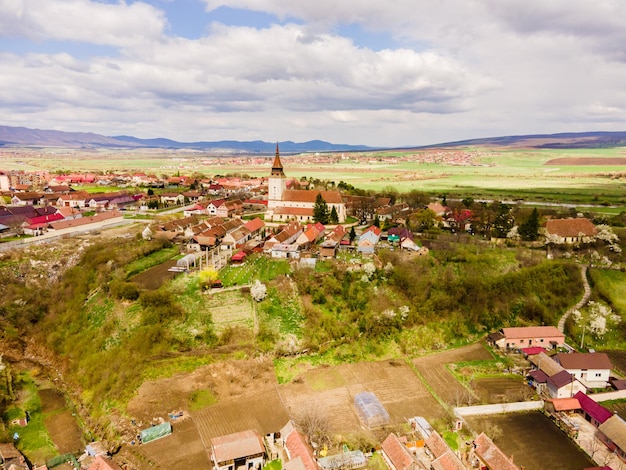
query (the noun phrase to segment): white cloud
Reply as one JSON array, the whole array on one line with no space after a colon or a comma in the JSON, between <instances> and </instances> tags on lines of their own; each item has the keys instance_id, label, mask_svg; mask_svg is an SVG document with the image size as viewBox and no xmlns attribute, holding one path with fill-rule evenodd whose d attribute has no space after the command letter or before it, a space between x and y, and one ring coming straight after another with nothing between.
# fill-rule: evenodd
<instances>
[{"instance_id":1,"label":"white cloud","mask_svg":"<svg viewBox=\"0 0 626 470\"><path fill-rule=\"evenodd\" d=\"M626 4L607 0L502 1L498 0L397 0L391 3L369 0L298 2L290 0L204 0L210 12L221 6L271 13L287 24L258 27L233 26L217 23L207 25L205 37L189 39L169 35L166 12L144 1L112 4L85 0L5 0L0 3L0 37L29 40L44 44L49 41L113 46L111 55L29 52L0 53L0 85L4 91L0 109L5 124L60 126L110 134L129 133L147 137L160 136L183 140L242 139L247 138L306 140L317 138L339 142L390 145L422 144L482 136L575 130L619 130L625 125L626 97L622 85L626 79L626 30L621 24ZM339 35L340 25L356 23L364 30L392 35L402 47L374 50L357 46L358 42Z\"/></svg>"},{"instance_id":2,"label":"white cloud","mask_svg":"<svg viewBox=\"0 0 626 470\"><path fill-rule=\"evenodd\" d=\"M40 41L48 39L78 41L93 44L119 46L127 46L159 39L166 25L165 17L161 11L146 3L136 2L129 4L122 1L117 4L108 4L87 0L4 0L0 5L0 37L25 38Z\"/></svg>"}]
</instances>

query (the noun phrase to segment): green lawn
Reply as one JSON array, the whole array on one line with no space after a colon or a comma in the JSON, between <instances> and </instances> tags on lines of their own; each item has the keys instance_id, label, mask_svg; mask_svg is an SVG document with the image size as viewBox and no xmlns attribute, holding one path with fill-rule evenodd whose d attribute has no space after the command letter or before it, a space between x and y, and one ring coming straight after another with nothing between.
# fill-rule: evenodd
<instances>
[{"instance_id":1,"label":"green lawn","mask_svg":"<svg viewBox=\"0 0 626 470\"><path fill-rule=\"evenodd\" d=\"M24 412L28 411L31 418L27 426L24 427L9 425L9 432L12 437L15 432L20 436L16 443L17 448L33 462L44 462L47 458L59 454L49 435L44 423L45 414L42 411L41 401L39 397L36 385L28 373L20 373L17 378L16 382L19 382L20 389L20 398L6 412L4 418L9 424L12 420L26 417Z\"/></svg>"},{"instance_id":2,"label":"green lawn","mask_svg":"<svg viewBox=\"0 0 626 470\"><path fill-rule=\"evenodd\" d=\"M617 270L601 269L592 269L590 272L595 287L603 297L607 298L611 303L616 311L626 320L626 273Z\"/></svg>"},{"instance_id":3,"label":"green lawn","mask_svg":"<svg viewBox=\"0 0 626 470\"><path fill-rule=\"evenodd\" d=\"M230 264L224 268L219 273L219 277L225 287L240 285L248 285L257 279L264 283L270 281L281 275L288 274L291 270L288 262L283 260L274 260L270 259L265 256L255 255L250 255L242 265L234 265Z\"/></svg>"}]
</instances>

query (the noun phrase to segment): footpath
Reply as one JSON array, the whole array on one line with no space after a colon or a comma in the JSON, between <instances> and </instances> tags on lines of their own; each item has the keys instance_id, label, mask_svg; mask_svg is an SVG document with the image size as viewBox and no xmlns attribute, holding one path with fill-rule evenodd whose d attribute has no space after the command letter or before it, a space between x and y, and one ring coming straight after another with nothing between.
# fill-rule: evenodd
<instances>
[{"instance_id":1,"label":"footpath","mask_svg":"<svg viewBox=\"0 0 626 470\"><path fill-rule=\"evenodd\" d=\"M588 266L586 265L582 265L580 266L582 281L583 281L584 291L583 297L581 299L577 304L564 313L564 314L560 319L558 324L558 328L560 332L564 332L564 327L566 321L572 313L572 312L581 308L588 302L591 292L591 291L587 276Z\"/></svg>"}]
</instances>

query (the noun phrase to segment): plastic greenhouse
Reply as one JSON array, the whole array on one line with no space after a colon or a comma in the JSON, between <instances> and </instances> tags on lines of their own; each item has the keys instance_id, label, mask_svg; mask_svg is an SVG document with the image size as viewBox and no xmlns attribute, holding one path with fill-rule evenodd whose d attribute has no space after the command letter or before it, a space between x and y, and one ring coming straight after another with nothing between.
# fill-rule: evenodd
<instances>
[{"instance_id":1,"label":"plastic greenhouse","mask_svg":"<svg viewBox=\"0 0 626 470\"><path fill-rule=\"evenodd\" d=\"M354 401L357 412L364 424L371 428L372 428L389 424L390 418L388 413L376 396L376 395L370 392L361 392L355 396Z\"/></svg>"}]
</instances>

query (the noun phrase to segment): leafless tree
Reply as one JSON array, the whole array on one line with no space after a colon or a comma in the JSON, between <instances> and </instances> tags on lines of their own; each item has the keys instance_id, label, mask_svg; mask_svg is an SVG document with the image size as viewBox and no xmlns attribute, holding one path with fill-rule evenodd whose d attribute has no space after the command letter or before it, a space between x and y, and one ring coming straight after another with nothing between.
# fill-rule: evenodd
<instances>
[{"instance_id":1,"label":"leafless tree","mask_svg":"<svg viewBox=\"0 0 626 470\"><path fill-rule=\"evenodd\" d=\"M296 425L301 432L309 437L310 441L320 446L327 445L330 447L332 444L331 435L332 437L332 430L326 415L319 406L312 406L295 418Z\"/></svg>"}]
</instances>

